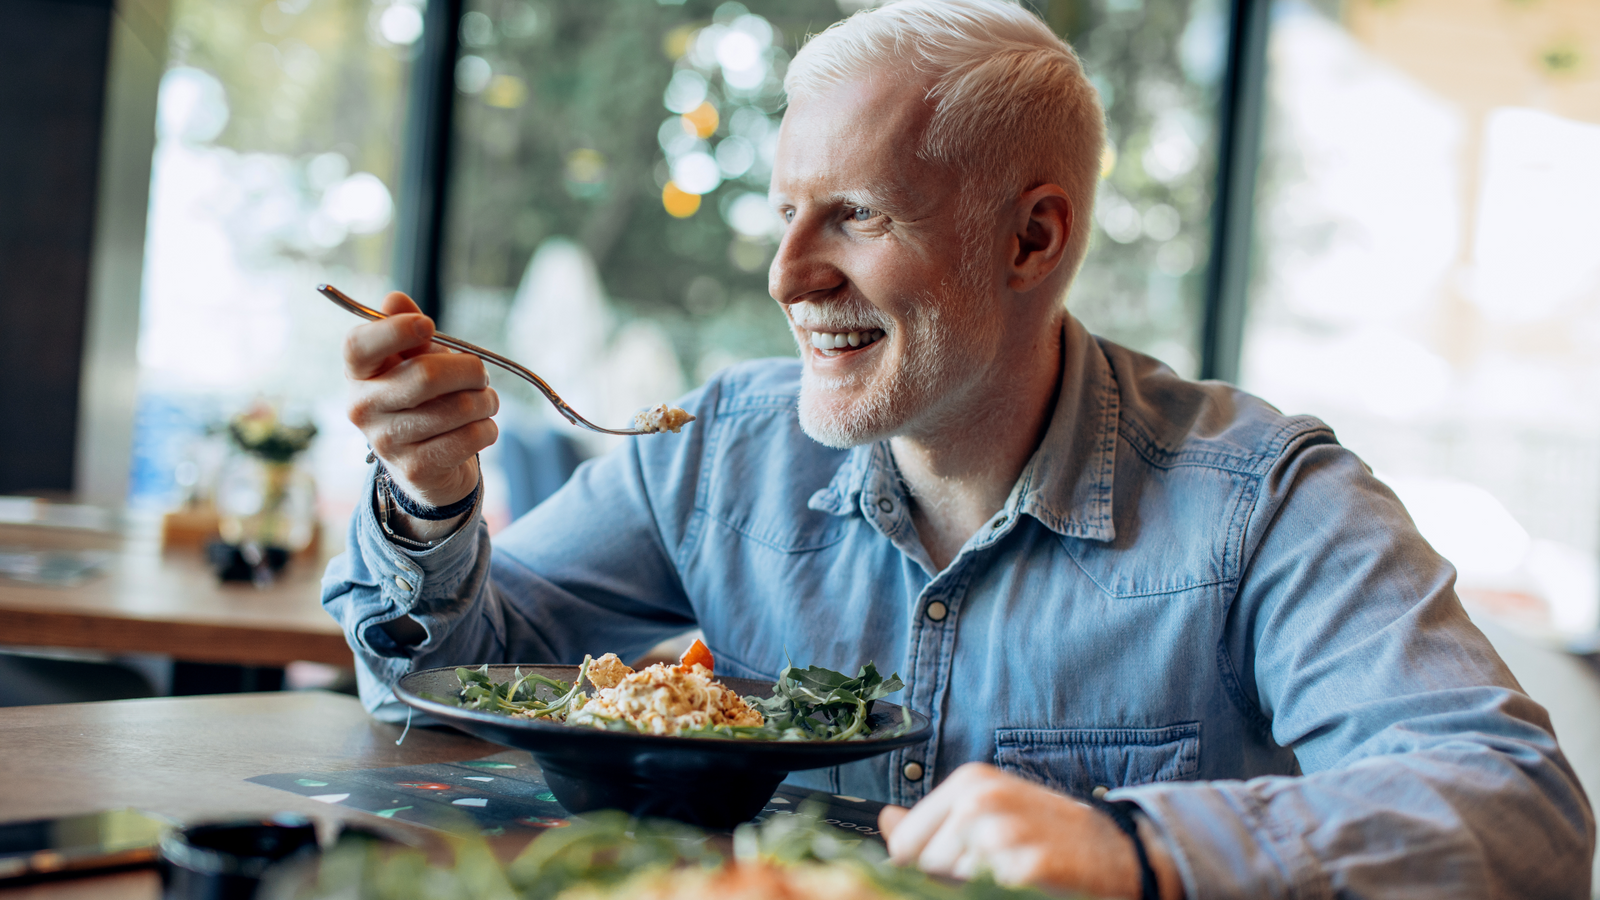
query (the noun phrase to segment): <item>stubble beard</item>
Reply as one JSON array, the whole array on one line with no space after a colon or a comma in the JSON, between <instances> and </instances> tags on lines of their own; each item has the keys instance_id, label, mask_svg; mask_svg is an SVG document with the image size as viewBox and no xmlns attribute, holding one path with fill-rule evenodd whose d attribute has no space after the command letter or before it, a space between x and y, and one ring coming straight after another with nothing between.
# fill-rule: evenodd
<instances>
[{"instance_id":1,"label":"stubble beard","mask_svg":"<svg viewBox=\"0 0 1600 900\"><path fill-rule=\"evenodd\" d=\"M910 334L901 336L907 354L897 365L862 376L829 377L816 374L807 366L802 376L799 398L799 418L802 429L809 437L831 448L846 449L891 437L926 404L927 397L940 395L940 313L934 306ZM923 297L919 301L932 304L933 298Z\"/></svg>"},{"instance_id":2,"label":"stubble beard","mask_svg":"<svg viewBox=\"0 0 1600 900\"><path fill-rule=\"evenodd\" d=\"M959 410L938 408L959 382L972 374L964 364L970 336L944 315L945 308L973 304L981 287L981 268L976 254L968 254L959 266L956 280L935 292L923 292L916 300L920 311L905 333L885 337L898 340L906 355L898 361L885 360L867 376L828 377L815 374L808 365L803 372L798 404L799 421L804 432L819 443L835 449L847 449L904 434L911 425L918 431L934 435L957 424ZM802 353L810 352L809 344L801 343Z\"/></svg>"}]
</instances>

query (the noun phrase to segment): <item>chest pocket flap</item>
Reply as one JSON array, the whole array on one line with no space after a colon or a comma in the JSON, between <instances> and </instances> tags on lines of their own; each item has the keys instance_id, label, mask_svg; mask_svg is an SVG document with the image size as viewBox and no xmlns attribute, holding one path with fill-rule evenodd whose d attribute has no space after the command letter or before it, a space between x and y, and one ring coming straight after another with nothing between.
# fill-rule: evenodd
<instances>
[{"instance_id":1,"label":"chest pocket flap","mask_svg":"<svg viewBox=\"0 0 1600 900\"><path fill-rule=\"evenodd\" d=\"M1087 796L1097 787L1115 788L1160 781L1192 780L1199 770L1200 723L1196 722L1151 728L997 729L995 764L1004 770L1069 795Z\"/></svg>"}]
</instances>

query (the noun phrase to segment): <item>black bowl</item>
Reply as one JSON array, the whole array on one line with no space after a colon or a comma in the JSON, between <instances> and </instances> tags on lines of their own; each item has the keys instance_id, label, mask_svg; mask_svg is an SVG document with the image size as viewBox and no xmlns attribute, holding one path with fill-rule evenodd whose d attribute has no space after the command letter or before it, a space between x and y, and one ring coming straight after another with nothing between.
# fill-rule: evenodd
<instances>
[{"instance_id":1,"label":"black bowl","mask_svg":"<svg viewBox=\"0 0 1600 900\"><path fill-rule=\"evenodd\" d=\"M532 752L558 802L573 814L600 809L619 809L641 817L667 817L710 828L727 828L758 814L789 772L853 762L929 739L932 726L925 715L880 701L875 702L864 738L845 741L769 741L745 739L661 736L568 725L468 709L433 698L456 698L461 686L453 666L410 673L399 680L394 692L401 701L441 721L481 738ZM719 678L722 683L743 696L769 697L774 685L749 679ZM524 665L519 668L569 682L577 678L578 666ZM512 679L516 665L489 665L489 678L497 683ZM912 722L904 734L894 735L908 713Z\"/></svg>"}]
</instances>

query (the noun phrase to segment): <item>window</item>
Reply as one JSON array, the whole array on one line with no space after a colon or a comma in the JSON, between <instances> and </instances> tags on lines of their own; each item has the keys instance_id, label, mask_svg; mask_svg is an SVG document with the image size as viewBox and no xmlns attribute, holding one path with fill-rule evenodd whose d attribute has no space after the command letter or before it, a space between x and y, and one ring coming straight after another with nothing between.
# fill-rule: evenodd
<instances>
[{"instance_id":1,"label":"window","mask_svg":"<svg viewBox=\"0 0 1600 900\"><path fill-rule=\"evenodd\" d=\"M1353 0L1342 5L1278 2L1271 32L1266 133L1257 196L1256 262L1243 363L1243 385L1290 412L1315 412L1395 488L1430 541L1459 568L1463 600L1539 630L1570 637L1594 631L1600 594L1595 552L1600 549L1600 253L1600 20L1583 0L1530 3Z\"/></svg>"},{"instance_id":2,"label":"window","mask_svg":"<svg viewBox=\"0 0 1600 900\"><path fill-rule=\"evenodd\" d=\"M406 81L422 21L418 8L405 0L276 0L234 3L176 0L171 7L169 62L160 90L139 341L140 385L130 502L162 507L177 499L194 467L181 466L203 428L241 410L255 395L274 399L317 421L324 436L318 458L324 497L352 504L365 447L342 414L339 345L352 320L311 291L318 281L332 281L359 297L376 298L387 288Z\"/></svg>"}]
</instances>

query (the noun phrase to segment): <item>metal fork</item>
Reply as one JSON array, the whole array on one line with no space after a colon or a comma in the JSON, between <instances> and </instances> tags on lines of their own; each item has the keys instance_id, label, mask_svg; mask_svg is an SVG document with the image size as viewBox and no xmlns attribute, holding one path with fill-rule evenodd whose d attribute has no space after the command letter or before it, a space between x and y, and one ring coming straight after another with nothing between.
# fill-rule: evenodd
<instances>
[{"instance_id":1,"label":"metal fork","mask_svg":"<svg viewBox=\"0 0 1600 900\"><path fill-rule=\"evenodd\" d=\"M659 433L665 429L658 427L623 429L609 429L594 424L583 417L568 404L538 375L514 361L491 351L439 332L435 332L432 341L478 357L524 379L536 388L556 409L561 416L574 425L599 433L624 436ZM374 321L389 318L387 314L361 304L329 284L321 284L315 289L337 305L358 316Z\"/></svg>"}]
</instances>

